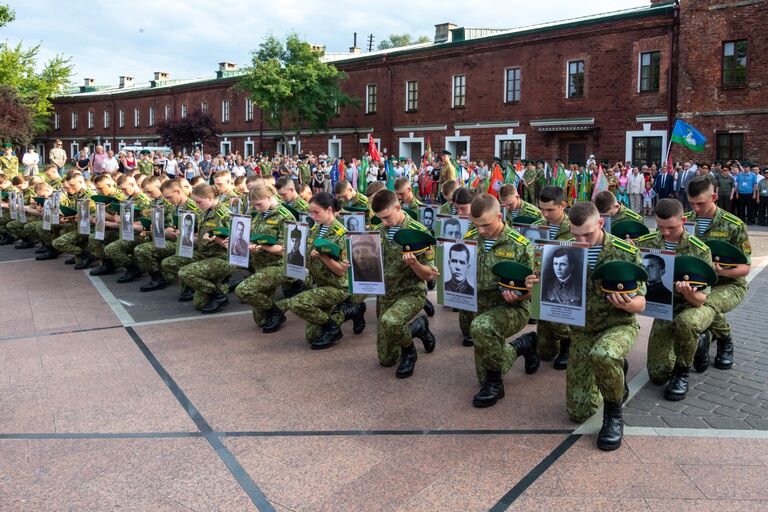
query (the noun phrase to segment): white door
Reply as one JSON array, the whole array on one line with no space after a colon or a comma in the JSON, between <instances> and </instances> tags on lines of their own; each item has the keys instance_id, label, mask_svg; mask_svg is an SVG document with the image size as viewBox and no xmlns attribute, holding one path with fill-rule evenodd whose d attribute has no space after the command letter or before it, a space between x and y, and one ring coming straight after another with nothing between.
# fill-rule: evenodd
<instances>
[{"instance_id":1,"label":"white door","mask_svg":"<svg viewBox=\"0 0 768 512\"><path fill-rule=\"evenodd\" d=\"M329 158L334 159L341 157L341 140L332 140L334 139L328 141L328 154Z\"/></svg>"}]
</instances>

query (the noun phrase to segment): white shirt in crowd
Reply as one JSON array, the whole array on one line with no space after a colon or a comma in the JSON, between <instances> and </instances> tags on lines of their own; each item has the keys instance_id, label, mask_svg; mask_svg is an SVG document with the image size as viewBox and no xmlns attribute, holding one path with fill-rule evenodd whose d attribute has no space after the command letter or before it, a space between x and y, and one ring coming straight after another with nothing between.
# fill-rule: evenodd
<instances>
[{"instance_id":1,"label":"white shirt in crowd","mask_svg":"<svg viewBox=\"0 0 768 512\"><path fill-rule=\"evenodd\" d=\"M22 163L24 166L24 175L35 175L38 173L39 155L33 150L26 152L22 158Z\"/></svg>"},{"instance_id":2,"label":"white shirt in crowd","mask_svg":"<svg viewBox=\"0 0 768 512\"><path fill-rule=\"evenodd\" d=\"M231 171L232 175L235 177L245 176L246 175L246 171L245 167L241 164L236 163L232 166Z\"/></svg>"},{"instance_id":3,"label":"white shirt in crowd","mask_svg":"<svg viewBox=\"0 0 768 512\"><path fill-rule=\"evenodd\" d=\"M169 158L166 162L165 170L166 174L170 175L175 177L177 175L178 167L178 163L176 159L174 158Z\"/></svg>"},{"instance_id":4,"label":"white shirt in crowd","mask_svg":"<svg viewBox=\"0 0 768 512\"><path fill-rule=\"evenodd\" d=\"M643 175L641 172L634 176L634 173L630 173L628 176L628 181L627 190L629 194L642 194L644 190L645 186L645 180Z\"/></svg>"}]
</instances>

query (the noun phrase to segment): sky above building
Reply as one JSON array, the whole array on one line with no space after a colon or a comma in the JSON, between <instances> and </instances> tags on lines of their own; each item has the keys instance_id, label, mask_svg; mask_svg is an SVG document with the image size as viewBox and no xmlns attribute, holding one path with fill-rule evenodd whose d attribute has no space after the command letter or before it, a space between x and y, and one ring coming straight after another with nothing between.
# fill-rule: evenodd
<instances>
[{"instance_id":1,"label":"sky above building","mask_svg":"<svg viewBox=\"0 0 768 512\"><path fill-rule=\"evenodd\" d=\"M466 27L513 28L649 5L650 0L552 0L533 2L519 0L491 1L444 0L437 2L394 0L383 2L284 0L269 2L178 0L134 0L130 2L79 0L72 3L48 0L0 1L9 3L16 12L16 20L0 30L0 38L14 44L23 41L25 46L41 43L40 59L45 60L58 53L71 57L74 65L73 85L81 85L83 78L94 78L97 84L116 84L120 75L134 76L137 82L149 81L155 71L169 72L172 78L191 78L211 76L217 68L217 62L227 61L242 66L251 63L251 54L267 34L281 36L295 31L306 41L325 46L328 53L347 52L353 43L353 33L357 32L358 45L365 53L369 34L374 34L374 49L392 33L434 37L434 24L447 22Z\"/></svg>"}]
</instances>

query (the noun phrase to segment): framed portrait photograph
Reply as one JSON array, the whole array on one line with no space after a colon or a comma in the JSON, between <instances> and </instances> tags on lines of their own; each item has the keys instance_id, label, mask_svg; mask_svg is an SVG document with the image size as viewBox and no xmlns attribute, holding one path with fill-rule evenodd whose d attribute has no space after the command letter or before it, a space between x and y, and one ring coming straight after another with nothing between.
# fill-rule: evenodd
<instances>
[{"instance_id":1,"label":"framed portrait photograph","mask_svg":"<svg viewBox=\"0 0 768 512\"><path fill-rule=\"evenodd\" d=\"M435 225L435 233L438 237L453 240L461 240L470 228L470 220L468 216L463 216L437 215Z\"/></svg>"},{"instance_id":2,"label":"framed portrait photograph","mask_svg":"<svg viewBox=\"0 0 768 512\"><path fill-rule=\"evenodd\" d=\"M532 242L539 240L549 240L549 227L546 223L542 225L538 224L524 224L513 222L512 227L525 237Z\"/></svg>"},{"instance_id":3,"label":"framed portrait photograph","mask_svg":"<svg viewBox=\"0 0 768 512\"><path fill-rule=\"evenodd\" d=\"M365 212L341 212L339 216L339 220L349 232L363 232L366 228Z\"/></svg>"},{"instance_id":4,"label":"framed portrait photograph","mask_svg":"<svg viewBox=\"0 0 768 512\"><path fill-rule=\"evenodd\" d=\"M54 191L52 197L51 217L51 221L52 225L60 225L60 211L61 191Z\"/></svg>"},{"instance_id":5,"label":"framed portrait photograph","mask_svg":"<svg viewBox=\"0 0 768 512\"><path fill-rule=\"evenodd\" d=\"M441 274L437 284L437 303L465 311L477 312L477 242L442 238L438 238L436 249L436 263Z\"/></svg>"},{"instance_id":6,"label":"framed portrait photograph","mask_svg":"<svg viewBox=\"0 0 768 512\"><path fill-rule=\"evenodd\" d=\"M135 236L133 224L134 218L134 213L132 201L125 201L120 203L120 226L121 240L130 241L134 241L134 236Z\"/></svg>"},{"instance_id":7,"label":"framed portrait photograph","mask_svg":"<svg viewBox=\"0 0 768 512\"><path fill-rule=\"evenodd\" d=\"M250 236L251 220L250 216L238 215L233 215L231 219L228 246L228 260L231 265L248 268L249 264L250 246Z\"/></svg>"},{"instance_id":8,"label":"framed portrait photograph","mask_svg":"<svg viewBox=\"0 0 768 512\"><path fill-rule=\"evenodd\" d=\"M25 208L24 198L23 194L18 194L17 197L18 204L17 205L18 214L18 218L21 223L27 223L27 214Z\"/></svg>"},{"instance_id":9,"label":"framed portrait photograph","mask_svg":"<svg viewBox=\"0 0 768 512\"><path fill-rule=\"evenodd\" d=\"M77 213L78 223L78 233L82 235L89 235L90 233L91 220L90 215L90 200L86 199L81 199L83 200L78 200L77 205L78 215Z\"/></svg>"},{"instance_id":10,"label":"framed portrait photograph","mask_svg":"<svg viewBox=\"0 0 768 512\"><path fill-rule=\"evenodd\" d=\"M347 232L346 237L348 254L350 255L349 280L350 293L368 295L385 295L385 289L381 238L379 232L363 232L353 233Z\"/></svg>"},{"instance_id":11,"label":"framed portrait photograph","mask_svg":"<svg viewBox=\"0 0 768 512\"><path fill-rule=\"evenodd\" d=\"M179 235L177 247L177 251L178 255L183 257L192 258L194 249L194 235L196 219L194 213L190 212L182 212L179 216Z\"/></svg>"},{"instance_id":12,"label":"framed portrait photograph","mask_svg":"<svg viewBox=\"0 0 768 512\"><path fill-rule=\"evenodd\" d=\"M15 190L11 190L8 196L9 210L9 215L11 220L18 220L18 206L17 195Z\"/></svg>"},{"instance_id":13,"label":"framed portrait photograph","mask_svg":"<svg viewBox=\"0 0 768 512\"><path fill-rule=\"evenodd\" d=\"M694 223L686 222L684 225L685 230L691 235L697 236L696 235L696 224Z\"/></svg>"},{"instance_id":14,"label":"framed portrait photograph","mask_svg":"<svg viewBox=\"0 0 768 512\"><path fill-rule=\"evenodd\" d=\"M303 281L306 277L307 273L306 265L307 251L307 240L309 229L308 224L299 222L285 222L286 235L285 238L287 245L284 255L284 270L286 276Z\"/></svg>"},{"instance_id":15,"label":"framed portrait photograph","mask_svg":"<svg viewBox=\"0 0 768 512\"><path fill-rule=\"evenodd\" d=\"M646 308L640 315L671 321L673 317L674 281L674 271L675 251L640 248L643 264L648 276L646 296Z\"/></svg>"},{"instance_id":16,"label":"framed portrait photograph","mask_svg":"<svg viewBox=\"0 0 768 512\"><path fill-rule=\"evenodd\" d=\"M42 220L42 226L43 230L47 231L51 231L52 221L52 199L48 198L50 199L46 199L43 205Z\"/></svg>"},{"instance_id":17,"label":"framed portrait photograph","mask_svg":"<svg viewBox=\"0 0 768 512\"><path fill-rule=\"evenodd\" d=\"M434 232L435 226L435 222L438 209L432 206L425 205L418 208L418 216L419 222L432 232Z\"/></svg>"},{"instance_id":18,"label":"framed portrait photograph","mask_svg":"<svg viewBox=\"0 0 768 512\"><path fill-rule=\"evenodd\" d=\"M95 208L95 214L94 237L97 240L104 240L105 236L106 220L106 204L102 203L96 203Z\"/></svg>"},{"instance_id":19,"label":"framed portrait photograph","mask_svg":"<svg viewBox=\"0 0 768 512\"><path fill-rule=\"evenodd\" d=\"M165 209L163 205L154 205L152 209L151 217L152 221L152 230L153 246L156 248L166 248L165 225Z\"/></svg>"},{"instance_id":20,"label":"framed portrait photograph","mask_svg":"<svg viewBox=\"0 0 768 512\"><path fill-rule=\"evenodd\" d=\"M244 206L242 198L238 197L232 197L230 200L230 210L233 215L238 215L245 214Z\"/></svg>"},{"instance_id":21,"label":"framed portrait photograph","mask_svg":"<svg viewBox=\"0 0 768 512\"><path fill-rule=\"evenodd\" d=\"M584 243L556 241L540 241L540 250L536 250L540 257L540 284L534 288L534 298L539 304L539 319L569 325L584 326L586 319L586 305L587 271L588 263L587 252L588 244Z\"/></svg>"}]
</instances>

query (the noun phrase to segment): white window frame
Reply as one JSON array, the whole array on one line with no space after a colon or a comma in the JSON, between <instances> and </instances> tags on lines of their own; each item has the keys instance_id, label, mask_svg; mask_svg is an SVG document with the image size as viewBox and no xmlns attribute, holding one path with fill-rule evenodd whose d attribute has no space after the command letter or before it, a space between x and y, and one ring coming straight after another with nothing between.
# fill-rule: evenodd
<instances>
[{"instance_id":1,"label":"white window frame","mask_svg":"<svg viewBox=\"0 0 768 512\"><path fill-rule=\"evenodd\" d=\"M103 128L109 128L110 126L111 118L111 114L109 110L104 110L103 115Z\"/></svg>"},{"instance_id":2,"label":"white window frame","mask_svg":"<svg viewBox=\"0 0 768 512\"><path fill-rule=\"evenodd\" d=\"M246 159L251 156L255 156L255 142L250 140L246 140L244 143L244 158Z\"/></svg>"},{"instance_id":3,"label":"white window frame","mask_svg":"<svg viewBox=\"0 0 768 512\"><path fill-rule=\"evenodd\" d=\"M327 155L331 158L338 158L343 155L342 150L342 140L334 136L334 138L328 140L328 150ZM337 146L337 152L331 150L332 146Z\"/></svg>"},{"instance_id":4,"label":"white window frame","mask_svg":"<svg viewBox=\"0 0 768 512\"><path fill-rule=\"evenodd\" d=\"M230 120L230 101L228 100L222 100L221 109L221 122L224 123L228 123Z\"/></svg>"},{"instance_id":5,"label":"white window frame","mask_svg":"<svg viewBox=\"0 0 768 512\"><path fill-rule=\"evenodd\" d=\"M661 162L666 162L667 156L667 130L651 130L651 123L643 123L643 130L637 131L626 131L625 148L625 161L632 161L633 153L633 139L636 137L661 137L662 143Z\"/></svg>"},{"instance_id":6,"label":"white window frame","mask_svg":"<svg viewBox=\"0 0 768 512\"><path fill-rule=\"evenodd\" d=\"M220 152L222 155L226 157L232 150L232 142L226 139L220 142ZM224 149L226 145L227 150L225 151Z\"/></svg>"},{"instance_id":7,"label":"white window frame","mask_svg":"<svg viewBox=\"0 0 768 512\"><path fill-rule=\"evenodd\" d=\"M107 152L111 150L111 142L106 141L102 143L104 150L106 152Z\"/></svg>"},{"instance_id":8,"label":"white window frame","mask_svg":"<svg viewBox=\"0 0 768 512\"><path fill-rule=\"evenodd\" d=\"M164 119L166 120L170 119L171 115L171 105L166 104L164 108Z\"/></svg>"},{"instance_id":9,"label":"white window frame","mask_svg":"<svg viewBox=\"0 0 768 512\"><path fill-rule=\"evenodd\" d=\"M419 84L418 80L405 80L405 112L414 112L418 110L418 103L419 89L418 91ZM409 108L410 98L410 90L409 85L415 82L415 91L414 108Z\"/></svg>"},{"instance_id":10,"label":"white window frame","mask_svg":"<svg viewBox=\"0 0 768 512\"><path fill-rule=\"evenodd\" d=\"M72 112L71 115L71 127L73 130L77 129L78 121L78 113L76 112Z\"/></svg>"},{"instance_id":11,"label":"white window frame","mask_svg":"<svg viewBox=\"0 0 768 512\"><path fill-rule=\"evenodd\" d=\"M502 95L504 103L518 103L521 101L522 91L522 77L521 66L509 66L504 69L503 90ZM507 95L509 87L509 73L514 70L518 70L518 75L519 87L517 91L518 96L517 99L509 99Z\"/></svg>"},{"instance_id":12,"label":"white window frame","mask_svg":"<svg viewBox=\"0 0 768 512\"><path fill-rule=\"evenodd\" d=\"M88 129L93 129L95 124L95 112L91 110L90 109L87 113L87 125Z\"/></svg>"},{"instance_id":13,"label":"white window frame","mask_svg":"<svg viewBox=\"0 0 768 512\"><path fill-rule=\"evenodd\" d=\"M154 105L149 107L148 118L148 126L152 128L155 124L155 109Z\"/></svg>"},{"instance_id":14,"label":"white window frame","mask_svg":"<svg viewBox=\"0 0 768 512\"><path fill-rule=\"evenodd\" d=\"M206 113L207 113L208 109L208 104L205 100L204 102L201 102L200 107L201 112Z\"/></svg>"},{"instance_id":15,"label":"white window frame","mask_svg":"<svg viewBox=\"0 0 768 512\"><path fill-rule=\"evenodd\" d=\"M134 108L134 127L140 127L140 123L141 119L140 110L139 108Z\"/></svg>"},{"instance_id":16,"label":"white window frame","mask_svg":"<svg viewBox=\"0 0 768 512\"><path fill-rule=\"evenodd\" d=\"M513 129L508 129L505 134L501 134L495 135L495 151L494 155L501 157L501 149L502 141L509 140L519 140L521 143L521 154L520 158L521 160L526 158L526 134L514 134Z\"/></svg>"},{"instance_id":17,"label":"white window frame","mask_svg":"<svg viewBox=\"0 0 768 512\"><path fill-rule=\"evenodd\" d=\"M54 113L54 129L57 130L61 128L61 114L59 113Z\"/></svg>"},{"instance_id":18,"label":"white window frame","mask_svg":"<svg viewBox=\"0 0 768 512\"><path fill-rule=\"evenodd\" d=\"M253 100L250 98L245 98L245 121L253 121L254 117L254 109Z\"/></svg>"},{"instance_id":19,"label":"white window frame","mask_svg":"<svg viewBox=\"0 0 768 512\"><path fill-rule=\"evenodd\" d=\"M454 136L445 136L445 144L446 148L454 154L457 161L461 155L458 152L454 144L457 142L466 142L466 158L471 161L471 147L470 136L463 136L457 131Z\"/></svg>"},{"instance_id":20,"label":"white window frame","mask_svg":"<svg viewBox=\"0 0 768 512\"><path fill-rule=\"evenodd\" d=\"M120 108L119 113L119 120L118 127L120 128L124 128L125 126L125 110Z\"/></svg>"},{"instance_id":21,"label":"white window frame","mask_svg":"<svg viewBox=\"0 0 768 512\"><path fill-rule=\"evenodd\" d=\"M581 58L577 58L566 62L566 98L570 99L572 98L570 88L570 64L580 62L583 64L583 72L584 82L582 85L582 92L581 96L575 97L573 98L578 99L582 99L586 96L585 92L586 78L586 63L585 59Z\"/></svg>"},{"instance_id":22,"label":"white window frame","mask_svg":"<svg viewBox=\"0 0 768 512\"><path fill-rule=\"evenodd\" d=\"M660 82L659 89L653 91L641 91L642 75L642 60L644 55L649 55L655 53L659 53L659 77L661 83L661 53L659 50L652 50L648 51L638 53L637 83L637 93L647 93L651 94L660 92L661 88L661 84Z\"/></svg>"},{"instance_id":23,"label":"white window frame","mask_svg":"<svg viewBox=\"0 0 768 512\"><path fill-rule=\"evenodd\" d=\"M451 83L451 108L466 107L466 101L467 85L466 74L461 74L457 75L453 75ZM456 95L455 93L457 84L456 83L458 78L463 78L462 91L463 89L462 100L462 104L457 106L456 102Z\"/></svg>"},{"instance_id":24,"label":"white window frame","mask_svg":"<svg viewBox=\"0 0 768 512\"><path fill-rule=\"evenodd\" d=\"M181 118L185 118L187 115L187 106L186 104L182 104L181 107Z\"/></svg>"},{"instance_id":25,"label":"white window frame","mask_svg":"<svg viewBox=\"0 0 768 512\"><path fill-rule=\"evenodd\" d=\"M401 137L398 142L398 156L406 156L405 143L411 144L415 143L420 144L421 149L417 155L409 154L410 158L415 161L418 161L424 152L425 144L425 137L414 137L413 132L409 132L409 137Z\"/></svg>"},{"instance_id":26,"label":"white window frame","mask_svg":"<svg viewBox=\"0 0 768 512\"><path fill-rule=\"evenodd\" d=\"M70 145L70 152L71 158L75 160L78 158L80 149L79 144L78 142L71 142Z\"/></svg>"},{"instance_id":27,"label":"white window frame","mask_svg":"<svg viewBox=\"0 0 768 512\"><path fill-rule=\"evenodd\" d=\"M373 83L369 83L371 84L366 84L365 91L365 114L374 114L377 112L378 102L378 91L377 84ZM369 101L370 97L370 89L371 87L375 88L375 95L374 93L375 101L375 109L371 111L371 106Z\"/></svg>"}]
</instances>

